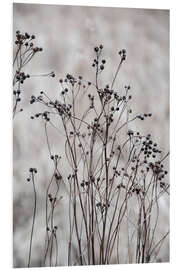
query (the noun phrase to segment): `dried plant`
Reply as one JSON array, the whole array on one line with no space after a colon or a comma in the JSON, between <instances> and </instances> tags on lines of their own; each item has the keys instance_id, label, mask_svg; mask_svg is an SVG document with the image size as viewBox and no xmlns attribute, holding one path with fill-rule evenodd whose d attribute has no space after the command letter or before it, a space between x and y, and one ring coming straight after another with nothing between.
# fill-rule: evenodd
<instances>
[{"instance_id":1,"label":"dried plant","mask_svg":"<svg viewBox=\"0 0 180 270\"><path fill-rule=\"evenodd\" d=\"M69 204L66 210L68 214L69 226L68 232L69 238L67 245L67 265L81 265L121 263L147 263L156 261L160 249L169 232L157 240L157 231L161 209L159 199L163 196L169 196L169 185L165 178L168 173L164 167L163 163L170 153L163 155L161 150L150 134L145 135L133 129L133 123L138 120L140 126L152 116L151 112L144 112L134 116L131 107L131 88L128 84L122 90L115 87L119 72L126 59L126 50L119 51L119 63L111 82L105 86L101 81L101 77L106 66L106 61L102 56L104 48L100 45L94 48L95 58L92 65L94 72L94 82L89 81L80 76L74 76L68 73L65 78L59 80L60 92L59 99L53 99L44 91L40 91L39 96L31 96L30 104L38 103L45 106L45 110L36 113L30 118L34 121L40 119L40 125L44 125L50 162L52 162L54 169L46 189L45 216L46 221L44 255L42 266L56 266L62 263L58 259L61 251L59 247L61 231L58 235L58 217L55 212L61 205L62 194L65 189ZM25 53L21 52L21 43L16 42L18 47L14 63L19 63L19 57L27 59L21 61L13 81L19 87L22 81L16 77L21 75L21 68L30 61L35 52L28 44ZM48 132L49 127L55 128L60 135L64 134L64 140L59 143L64 146L62 153L53 153L50 141L53 141ZM14 115L17 109L17 100L19 96L16 90L15 96ZM86 104L85 109L79 107L79 102L82 98ZM121 241L122 237L127 238L127 247L122 246ZM123 249L126 249L126 259L122 260ZM124 227L127 227L127 235L124 235ZM27 51L29 56L25 56ZM66 166L66 170L62 167ZM33 173L32 178L34 184Z\"/></svg>"},{"instance_id":2,"label":"dried plant","mask_svg":"<svg viewBox=\"0 0 180 270\"><path fill-rule=\"evenodd\" d=\"M36 47L33 42L35 39L35 35L31 35L28 33L22 34L19 30L17 31L16 32L16 38L15 42L16 48L13 60L13 72L14 70L13 79L13 118L15 117L16 113L23 111L22 107L18 112L17 110L19 102L20 104L22 91L23 91L22 86L24 84L25 80L40 75L34 75L27 74L23 71L25 67L34 57L38 52L42 52L43 51L42 47ZM41 75L39 76L50 76L54 77L55 76L54 72L50 72L52 73L46 74Z\"/></svg>"}]
</instances>

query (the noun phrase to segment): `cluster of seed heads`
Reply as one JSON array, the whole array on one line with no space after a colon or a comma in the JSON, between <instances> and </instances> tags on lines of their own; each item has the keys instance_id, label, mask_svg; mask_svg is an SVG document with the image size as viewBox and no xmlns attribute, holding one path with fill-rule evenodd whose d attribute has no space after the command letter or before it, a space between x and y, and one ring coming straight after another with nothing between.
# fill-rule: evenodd
<instances>
[{"instance_id":1,"label":"cluster of seed heads","mask_svg":"<svg viewBox=\"0 0 180 270\"><path fill-rule=\"evenodd\" d=\"M29 74L26 74L23 72L16 71L16 79L17 83L19 80L22 85L26 79L31 77L30 76Z\"/></svg>"},{"instance_id":2,"label":"cluster of seed heads","mask_svg":"<svg viewBox=\"0 0 180 270\"><path fill-rule=\"evenodd\" d=\"M27 179L28 183L31 179L32 175L36 174L37 173L37 169L35 168L30 168L29 171L30 175Z\"/></svg>"},{"instance_id":3,"label":"cluster of seed heads","mask_svg":"<svg viewBox=\"0 0 180 270\"><path fill-rule=\"evenodd\" d=\"M27 33L23 34L18 30L17 32L16 30L16 37L15 44L20 47L23 45L27 48L25 49L30 49L35 53L40 51L41 52L43 50L42 47L34 47L34 43L32 42L35 38L35 35L30 35L30 34L26 32Z\"/></svg>"},{"instance_id":4,"label":"cluster of seed heads","mask_svg":"<svg viewBox=\"0 0 180 270\"><path fill-rule=\"evenodd\" d=\"M123 49L119 51L119 55L121 56L121 60L124 61L126 60L126 51L127 50Z\"/></svg>"}]
</instances>

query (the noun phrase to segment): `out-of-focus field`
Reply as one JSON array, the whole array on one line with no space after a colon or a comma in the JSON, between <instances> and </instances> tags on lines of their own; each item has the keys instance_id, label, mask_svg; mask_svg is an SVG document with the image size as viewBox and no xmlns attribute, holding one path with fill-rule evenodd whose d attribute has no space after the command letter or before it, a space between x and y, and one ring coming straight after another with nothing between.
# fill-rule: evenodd
<instances>
[{"instance_id":1,"label":"out-of-focus field","mask_svg":"<svg viewBox=\"0 0 180 270\"><path fill-rule=\"evenodd\" d=\"M149 121L135 123L133 127L145 134L151 133L165 155L169 150L169 10L156 10L109 8L61 6L30 4L14 4L13 13L13 34L15 39L15 31L27 32L36 36L36 45L43 47L43 52L39 53L25 69L30 75L47 73L54 70L56 78L35 77L26 81L23 87L24 91L22 104L25 111L18 114L14 121L14 139L13 160L14 176L13 180L14 202L14 267L25 267L27 263L30 233L32 221L32 187L26 180L29 167L37 167L38 171L37 181L38 199L38 212L34 237L32 257L32 265L37 266L41 263L44 241L44 202L45 198L44 191L53 169L48 160L48 152L43 125L38 121L31 121L30 117L34 111L38 112L38 106L28 104L31 94L38 95L41 90L46 90L51 97L55 97L59 91L59 79L69 73L75 76L81 75L88 80L94 80L94 71L91 66L94 58L93 53L94 46L104 44L104 57L107 61L102 83L106 84L111 81L119 61L118 51L125 47L127 54L127 58L118 77L117 86L131 85L133 98L132 107L134 113L143 112L152 112L153 116ZM67 199L65 197L59 209L59 223L61 234L61 253L60 257L62 266L66 264L67 254L64 254L67 245L66 214ZM159 230L159 234L165 233L169 227L169 199L166 195L161 202L161 221L163 225ZM159 261L169 261L169 238L164 244L159 255ZM54 131L52 146L60 153L63 145ZM168 159L165 164L168 169ZM66 170L66 164L62 165Z\"/></svg>"}]
</instances>

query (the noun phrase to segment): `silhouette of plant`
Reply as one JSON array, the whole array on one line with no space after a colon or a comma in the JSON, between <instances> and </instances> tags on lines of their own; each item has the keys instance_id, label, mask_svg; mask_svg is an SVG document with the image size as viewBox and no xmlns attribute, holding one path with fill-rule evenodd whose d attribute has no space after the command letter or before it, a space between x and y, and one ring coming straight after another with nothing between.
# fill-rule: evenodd
<instances>
[{"instance_id":1,"label":"silhouette of plant","mask_svg":"<svg viewBox=\"0 0 180 270\"><path fill-rule=\"evenodd\" d=\"M60 264L59 257L59 244L62 240L57 236L58 222L56 212L57 206L61 205L62 193L62 186L66 187L66 193L69 203L66 209L69 221L69 239L67 245L67 265L81 265L122 263L120 256L121 250L126 248L128 256L126 263L147 263L156 261L160 249L169 232L158 240L156 235L161 207L158 202L161 197L169 195L169 185L166 180L167 171L164 167L163 163L170 153L163 155L162 151L149 133L145 135L133 129L133 122L138 121L137 125L142 125L144 121L148 121L152 117L152 112L144 112L134 116L131 106L131 85L127 85L122 89L116 88L116 82L121 68L126 59L126 49L121 49L118 54L119 60L115 74L109 84L103 85L101 78L107 66L106 61L103 57L103 44L94 48L95 57L92 64L94 72L94 82L84 79L82 75L76 77L70 74L59 80L60 92L59 99L53 99L44 91L40 91L39 96L31 96L30 104L39 103L46 108L31 116L32 121L41 120L40 124L44 125L50 162L52 162L54 169L46 188L45 215L46 222L43 266L56 266ZM13 82L19 86L28 76L22 74L21 70L41 48L32 47L30 43L34 36L22 35L18 31L16 43L18 47L14 60L18 66ZM50 141L54 141L48 132L49 127L55 128L60 134L64 133L64 141L60 141L64 152L56 154L52 152ZM123 226L127 226L127 236L128 240L127 247L121 246L121 239L124 234ZM17 104L20 94L15 90L14 116L17 111ZM82 97L86 105L85 109L78 107ZM22 46L27 49L22 53ZM65 163L68 169L63 169ZM54 72L47 75L54 76ZM33 232L35 214L33 220ZM31 253L30 247L29 258Z\"/></svg>"}]
</instances>

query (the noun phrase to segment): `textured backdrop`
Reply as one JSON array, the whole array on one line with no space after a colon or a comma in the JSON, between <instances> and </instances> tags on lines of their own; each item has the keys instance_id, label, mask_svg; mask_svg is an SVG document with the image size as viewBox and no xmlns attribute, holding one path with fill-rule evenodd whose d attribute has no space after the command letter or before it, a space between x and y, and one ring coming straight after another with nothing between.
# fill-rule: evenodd
<instances>
[{"instance_id":1,"label":"textured backdrop","mask_svg":"<svg viewBox=\"0 0 180 270\"><path fill-rule=\"evenodd\" d=\"M15 36L15 31L27 32L36 36L36 45L43 47L43 52L37 55L27 67L29 75L47 73L52 70L56 73L56 78L49 78L35 77L25 83L24 88L23 104L24 112L17 115L14 121L14 185L14 267L25 267L27 263L29 237L31 226L32 204L31 206L32 191L26 181L29 167L37 167L39 172L38 180L39 200L37 223L43 225L36 228L34 244L36 250L33 254L33 265L37 266L40 262L40 258L43 252L41 239L44 235L43 227L44 223L42 207L44 202L43 192L48 178L51 174L52 168L48 166L47 157L48 151L43 126L37 121L30 121L31 114L37 107L30 108L29 99L32 94L38 95L40 90L46 90L51 97L55 96L59 88L58 79L69 73L75 75L82 75L89 80L94 80L91 64L93 60L93 47L100 44L104 44L104 54L107 60L107 71L105 71L104 82L108 82L115 72L118 62L118 51L124 47L127 52L127 59L121 69L118 82L120 86L131 84L133 98L132 107L135 112L152 112L153 116L151 120L135 128L145 133L151 133L161 147L164 153L169 152L169 10L156 10L113 8L63 6L30 4L14 4L13 13L13 40ZM162 201L163 209L162 221L164 225L162 229L164 233L169 229L169 203L168 198ZM160 254L160 260L169 261L169 243L167 239ZM66 228L60 223L63 234L61 247L66 246ZM61 146L58 138L54 137L54 149ZM58 214L63 216L65 213L63 207ZM65 207L67 203L65 199L63 203ZM62 262L64 257L62 252Z\"/></svg>"}]
</instances>

